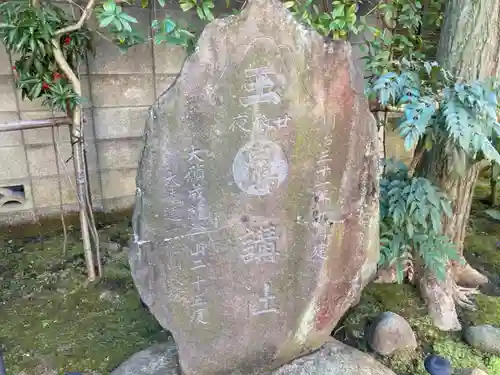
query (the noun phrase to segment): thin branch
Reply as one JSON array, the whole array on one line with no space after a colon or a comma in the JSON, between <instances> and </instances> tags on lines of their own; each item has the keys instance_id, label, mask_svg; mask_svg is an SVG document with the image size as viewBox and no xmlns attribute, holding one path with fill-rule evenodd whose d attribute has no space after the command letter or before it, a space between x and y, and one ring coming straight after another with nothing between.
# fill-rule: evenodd
<instances>
[{"instance_id":1,"label":"thin branch","mask_svg":"<svg viewBox=\"0 0 500 375\"><path fill-rule=\"evenodd\" d=\"M83 141L83 136L81 126L82 110L81 105L77 104L71 112L72 118L71 136L75 141L73 144L73 161L75 166L77 195L80 211L80 220L84 251L84 255L88 274L88 279L91 283L96 280L95 266L89 233L89 220L86 209L86 198L85 191L87 186L84 172L85 166L82 149ZM65 58L60 45L59 38L53 38L52 43L54 59L63 72L68 78L72 86L75 93L78 97L82 96L81 82ZM90 0L89 4L94 1Z\"/></svg>"},{"instance_id":2,"label":"thin branch","mask_svg":"<svg viewBox=\"0 0 500 375\"><path fill-rule=\"evenodd\" d=\"M58 178L59 195L60 211L60 215L63 231L64 238L63 243L63 256L66 257L67 255L67 248L68 238L66 225L64 215L64 202L63 195L62 191L63 191L61 179L60 163L61 157L58 145L55 134L54 127L52 127L52 139L53 143L54 153L56 157L56 167Z\"/></svg>"},{"instance_id":3,"label":"thin branch","mask_svg":"<svg viewBox=\"0 0 500 375\"><path fill-rule=\"evenodd\" d=\"M55 34L56 36L61 35L75 31L80 29L90 16L91 14L96 1L94 0L89 0L89 1L86 6L84 10L83 8L82 14L80 18L76 24L68 26L56 31Z\"/></svg>"}]
</instances>

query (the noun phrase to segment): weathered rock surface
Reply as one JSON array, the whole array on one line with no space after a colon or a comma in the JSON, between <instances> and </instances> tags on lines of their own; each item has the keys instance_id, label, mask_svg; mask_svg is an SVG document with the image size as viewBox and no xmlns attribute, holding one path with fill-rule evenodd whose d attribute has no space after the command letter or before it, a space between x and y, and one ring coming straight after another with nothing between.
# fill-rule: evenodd
<instances>
[{"instance_id":1,"label":"weathered rock surface","mask_svg":"<svg viewBox=\"0 0 500 375\"><path fill-rule=\"evenodd\" d=\"M154 345L149 348L135 354L119 366L119 367L112 371L110 375L180 375L177 349L173 340L163 343L159 343Z\"/></svg>"},{"instance_id":2,"label":"weathered rock surface","mask_svg":"<svg viewBox=\"0 0 500 375\"><path fill-rule=\"evenodd\" d=\"M388 355L397 350L410 349L416 349L418 345L414 332L406 320L399 315L391 312L384 312L370 325L368 332L368 341L371 348L376 352L382 355Z\"/></svg>"},{"instance_id":3,"label":"weathered rock surface","mask_svg":"<svg viewBox=\"0 0 500 375\"><path fill-rule=\"evenodd\" d=\"M482 325L480 326L466 327L464 334L464 337L468 344L477 349L484 352L496 354L500 354L500 329L496 327L489 325Z\"/></svg>"},{"instance_id":4,"label":"weathered rock surface","mask_svg":"<svg viewBox=\"0 0 500 375\"><path fill-rule=\"evenodd\" d=\"M394 372L377 361L369 355L335 340L329 340L321 349L307 356L297 359L292 362L269 374L270 375L395 375Z\"/></svg>"},{"instance_id":5,"label":"weathered rock surface","mask_svg":"<svg viewBox=\"0 0 500 375\"><path fill-rule=\"evenodd\" d=\"M161 324L172 333L179 348L180 364L185 375L257 374L273 369L321 346L344 313L358 299L362 289L374 275L378 258L378 143L376 127L363 94L362 78L353 65L350 46L342 41L327 45L319 34L304 29L277 0L251 0L241 14L212 22L203 31L196 51L186 62L176 82L152 107L137 179L137 198L133 221L135 242L129 251L133 276L141 297Z\"/></svg>"},{"instance_id":6,"label":"weathered rock surface","mask_svg":"<svg viewBox=\"0 0 500 375\"><path fill-rule=\"evenodd\" d=\"M334 340L330 340L319 350L283 366L277 370L263 375L396 375L392 371L365 353ZM180 375L178 361L178 356L174 341L163 344L157 344L151 348L134 355L110 374L112 375Z\"/></svg>"}]
</instances>

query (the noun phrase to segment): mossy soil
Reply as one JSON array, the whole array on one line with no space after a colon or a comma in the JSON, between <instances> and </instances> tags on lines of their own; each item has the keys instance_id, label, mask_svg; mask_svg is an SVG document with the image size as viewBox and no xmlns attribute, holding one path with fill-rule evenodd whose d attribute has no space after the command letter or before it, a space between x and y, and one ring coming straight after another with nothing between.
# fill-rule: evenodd
<instances>
[{"instance_id":1,"label":"mossy soil","mask_svg":"<svg viewBox=\"0 0 500 375\"><path fill-rule=\"evenodd\" d=\"M67 371L80 371L90 374L108 374L129 356L155 342L167 340L168 335L142 305L131 278L126 250L131 231L129 224L130 212L99 216L98 223L101 241L120 245L113 249L103 249L105 276L100 282L87 284L81 241L77 228L77 217L68 218L69 226L66 255L63 250L64 239L57 219L44 221L36 225L28 225L0 230L0 344L3 348L8 374L29 375L62 374ZM480 353L466 345L460 333L443 333L433 327L426 313L425 305L412 285L372 284L365 289L359 304L350 311L336 329L334 336L364 351L369 351L363 332L375 316L384 311L391 311L406 317L416 334L420 345L416 352L405 352L379 359L390 367L399 375L424 375L423 360L428 353L437 353L449 358L455 368L477 367L487 370L490 375L500 375L500 358ZM498 284L500 272L500 223L493 221L481 213L487 208L479 201L487 195L486 184L479 182L477 190L478 199L474 203L471 230L466 242L466 257L472 265L487 273ZM479 309L475 312L462 312L461 316L465 324L490 324L500 326L500 297L481 295L477 299Z\"/></svg>"},{"instance_id":2,"label":"mossy soil","mask_svg":"<svg viewBox=\"0 0 500 375\"><path fill-rule=\"evenodd\" d=\"M46 220L38 225L26 225L1 231L0 243L2 254L0 261L0 344L3 348L8 375L21 374L28 375L63 374L67 371L81 371L87 374L107 374L132 354L149 346L154 342L166 340L167 335L148 311L142 306L130 275L125 245L130 237L129 214L119 214L99 217L100 236L102 241L122 245L117 248L103 251L105 275L101 281L91 284L87 283L81 242L78 231L70 226L67 241L67 254L63 248L64 239L57 221Z\"/></svg>"}]
</instances>

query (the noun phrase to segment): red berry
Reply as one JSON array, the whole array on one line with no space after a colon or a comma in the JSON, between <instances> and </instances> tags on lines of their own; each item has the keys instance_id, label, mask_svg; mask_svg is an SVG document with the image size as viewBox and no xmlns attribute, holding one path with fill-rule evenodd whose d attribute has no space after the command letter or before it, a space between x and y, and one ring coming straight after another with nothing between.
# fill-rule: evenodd
<instances>
[{"instance_id":1,"label":"red berry","mask_svg":"<svg viewBox=\"0 0 500 375\"><path fill-rule=\"evenodd\" d=\"M66 36L64 40L64 44L66 45L70 44L71 40L71 37L70 36Z\"/></svg>"},{"instance_id":2,"label":"red berry","mask_svg":"<svg viewBox=\"0 0 500 375\"><path fill-rule=\"evenodd\" d=\"M48 83L44 82L43 81L42 88L44 90L50 89L49 88L49 87Z\"/></svg>"},{"instance_id":3,"label":"red berry","mask_svg":"<svg viewBox=\"0 0 500 375\"><path fill-rule=\"evenodd\" d=\"M15 66L14 66L12 66L12 70L14 70L15 72L16 68Z\"/></svg>"},{"instance_id":4,"label":"red berry","mask_svg":"<svg viewBox=\"0 0 500 375\"><path fill-rule=\"evenodd\" d=\"M60 73L56 72L54 72L53 75L53 80L57 80L61 78L62 76Z\"/></svg>"}]
</instances>

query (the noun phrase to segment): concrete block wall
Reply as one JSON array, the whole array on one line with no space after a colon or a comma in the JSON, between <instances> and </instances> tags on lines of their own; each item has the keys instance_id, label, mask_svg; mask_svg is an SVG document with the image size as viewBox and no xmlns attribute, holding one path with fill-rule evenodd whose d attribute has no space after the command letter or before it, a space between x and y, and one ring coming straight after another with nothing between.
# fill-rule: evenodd
<instances>
[{"instance_id":1,"label":"concrete block wall","mask_svg":"<svg viewBox=\"0 0 500 375\"><path fill-rule=\"evenodd\" d=\"M167 45L154 45L151 40L122 54L117 47L101 36L94 41L97 53L93 56L89 55L81 68L81 74L84 97L87 99L84 106L84 127L89 174L94 208L106 211L130 207L134 201L136 169L143 143L142 137L149 107L160 94L172 83L182 66L186 55L182 47ZM48 128L0 133L0 222L11 222L35 219L43 215L59 213L62 199L64 210L77 210L74 170L72 162L68 127L61 127L54 130ZM12 58L0 44L0 124L11 121L47 118L53 115L38 102L23 101L15 86L12 68ZM150 26L153 19L162 19L167 15L182 23L190 25L199 31L203 27L195 14L182 12L175 1L170 1L165 8L159 10L153 2L147 10L135 5L128 7L127 12L138 19L137 27L146 37L151 38ZM79 17L79 9L71 9L75 17ZM57 156L53 145L58 147Z\"/></svg>"}]
</instances>

